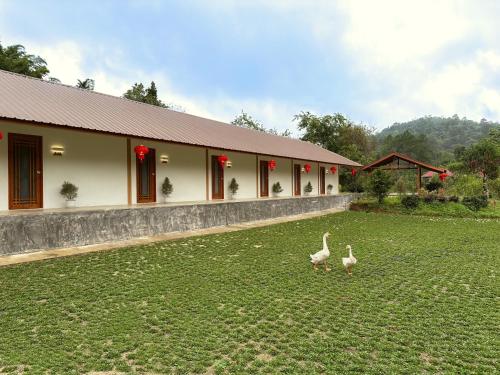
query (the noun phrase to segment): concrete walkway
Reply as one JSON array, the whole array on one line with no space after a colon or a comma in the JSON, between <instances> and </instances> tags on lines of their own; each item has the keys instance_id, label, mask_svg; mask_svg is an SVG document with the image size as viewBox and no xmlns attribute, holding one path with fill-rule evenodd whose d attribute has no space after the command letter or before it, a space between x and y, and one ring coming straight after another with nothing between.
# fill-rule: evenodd
<instances>
[{"instance_id":1,"label":"concrete walkway","mask_svg":"<svg viewBox=\"0 0 500 375\"><path fill-rule=\"evenodd\" d=\"M106 243L85 246L53 249L14 255L0 256L0 267L30 262L57 258L62 257L121 248L125 247L142 245L154 242L179 239L202 235L231 232L260 227L292 221L308 219L325 215L344 211L343 209L336 208L327 210L308 213L265 220L255 221L238 224L208 228L204 229L182 232L173 232L157 236L136 238L128 240Z\"/></svg>"}]
</instances>

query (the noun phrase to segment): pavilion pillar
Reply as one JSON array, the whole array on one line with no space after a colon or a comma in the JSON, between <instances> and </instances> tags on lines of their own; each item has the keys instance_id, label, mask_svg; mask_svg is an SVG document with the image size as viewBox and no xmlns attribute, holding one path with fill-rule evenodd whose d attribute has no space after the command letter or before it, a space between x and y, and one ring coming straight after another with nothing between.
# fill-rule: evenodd
<instances>
[{"instance_id":1,"label":"pavilion pillar","mask_svg":"<svg viewBox=\"0 0 500 375\"><path fill-rule=\"evenodd\" d=\"M420 165L417 169L417 179L416 183L417 191L420 189L421 189L421 169Z\"/></svg>"}]
</instances>

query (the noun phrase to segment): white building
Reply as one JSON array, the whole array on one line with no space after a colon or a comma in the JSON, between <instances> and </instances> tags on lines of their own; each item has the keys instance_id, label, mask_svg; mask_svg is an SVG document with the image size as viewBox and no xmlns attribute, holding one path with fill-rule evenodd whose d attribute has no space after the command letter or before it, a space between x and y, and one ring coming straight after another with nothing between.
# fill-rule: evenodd
<instances>
[{"instance_id":1,"label":"white building","mask_svg":"<svg viewBox=\"0 0 500 375\"><path fill-rule=\"evenodd\" d=\"M0 188L0 211L19 209L52 208L65 207L66 202L59 192L64 181L69 181L79 187L76 205L82 207L164 202L161 192L161 184L167 176L174 188L167 202L184 202L232 199L228 184L234 177L239 185L236 199L262 199L273 196L272 187L278 181L283 189L279 197L332 194L338 194L338 171L341 166L359 166L359 164L313 144L289 138L272 135L137 102L6 72L0 70ZM134 149L141 144L150 149L142 162L136 157ZM310 181L313 191L305 194L305 187ZM227 156L227 162L221 163L221 155Z\"/></svg>"}]
</instances>

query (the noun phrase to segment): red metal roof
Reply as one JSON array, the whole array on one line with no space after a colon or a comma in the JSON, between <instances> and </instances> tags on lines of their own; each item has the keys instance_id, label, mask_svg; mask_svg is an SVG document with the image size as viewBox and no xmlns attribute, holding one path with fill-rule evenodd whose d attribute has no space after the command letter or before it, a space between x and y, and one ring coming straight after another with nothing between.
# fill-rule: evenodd
<instances>
[{"instance_id":1,"label":"red metal roof","mask_svg":"<svg viewBox=\"0 0 500 375\"><path fill-rule=\"evenodd\" d=\"M160 140L227 150L238 151L353 166L361 165L342 156L305 141L273 135L191 115L134 101L25 76L0 70L0 118L21 120L44 124L54 125L156 140Z\"/></svg>"},{"instance_id":2,"label":"red metal roof","mask_svg":"<svg viewBox=\"0 0 500 375\"><path fill-rule=\"evenodd\" d=\"M433 166L432 165L415 160L406 155L397 152L393 152L367 165L362 168L363 171L369 171L384 165L392 163L394 160L399 159L431 171L442 173L446 171L445 169Z\"/></svg>"}]
</instances>

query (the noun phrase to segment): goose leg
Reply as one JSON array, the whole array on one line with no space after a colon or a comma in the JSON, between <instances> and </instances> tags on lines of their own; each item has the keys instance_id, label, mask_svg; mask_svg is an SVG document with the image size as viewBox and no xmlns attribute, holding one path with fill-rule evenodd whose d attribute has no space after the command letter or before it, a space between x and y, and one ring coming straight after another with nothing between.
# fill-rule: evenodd
<instances>
[{"instance_id":1,"label":"goose leg","mask_svg":"<svg viewBox=\"0 0 500 375\"><path fill-rule=\"evenodd\" d=\"M327 262L325 259L324 263L324 267L326 272L328 272L332 270L328 267Z\"/></svg>"},{"instance_id":2,"label":"goose leg","mask_svg":"<svg viewBox=\"0 0 500 375\"><path fill-rule=\"evenodd\" d=\"M318 270L317 264L315 263L313 263L312 266L313 266L313 270L316 271Z\"/></svg>"}]
</instances>

